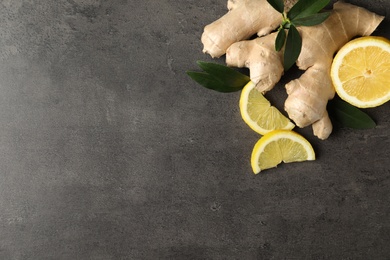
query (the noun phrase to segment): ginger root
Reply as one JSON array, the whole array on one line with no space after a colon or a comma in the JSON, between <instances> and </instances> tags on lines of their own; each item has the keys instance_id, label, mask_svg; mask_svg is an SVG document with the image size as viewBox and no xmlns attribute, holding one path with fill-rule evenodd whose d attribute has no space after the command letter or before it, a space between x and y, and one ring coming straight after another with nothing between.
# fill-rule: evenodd
<instances>
[{"instance_id":1,"label":"ginger root","mask_svg":"<svg viewBox=\"0 0 390 260\"><path fill-rule=\"evenodd\" d=\"M294 121L297 126L304 127L312 125L314 135L321 139L326 139L332 131L332 124L326 109L327 102L334 97L335 91L330 78L330 69L334 55L343 45L356 36L367 36L373 33L384 18L361 7L342 2L338 2L333 5L333 9L329 18L320 25L309 27L298 27L302 40L302 50L296 63L299 69L306 70L301 77L286 84L286 89L288 96L285 102L285 109L290 119ZM258 90L264 92L271 90L280 80L284 72L283 65L283 60L281 52L276 52L274 45L276 33L272 33L278 26L282 19L281 15L272 8L266 0L230 0L228 4L229 12L214 23L207 25L201 39L204 45L204 52L208 53L213 57L219 57L226 53L226 64L235 67L247 67L250 71L250 79L255 82ZM256 33L260 36L252 40L247 40ZM290 1L290 7L297 1Z\"/></svg>"},{"instance_id":2,"label":"ginger root","mask_svg":"<svg viewBox=\"0 0 390 260\"><path fill-rule=\"evenodd\" d=\"M274 9L266 0L228 0L228 13L209 25L205 26L201 39L204 46L203 52L209 54L213 57L219 57L225 54L228 47L232 44L241 40L248 39L255 34L259 36L267 35L280 25L282 18L281 14ZM285 4L285 9L288 10L297 0L287 0Z\"/></svg>"},{"instance_id":3,"label":"ginger root","mask_svg":"<svg viewBox=\"0 0 390 260\"><path fill-rule=\"evenodd\" d=\"M273 86L279 82L284 72L282 52L275 52L275 43L276 33L272 33L264 37L259 37L255 39L246 41L242 41L232 44L228 49L226 55L226 62L229 66L240 67L246 67L250 69L250 78L256 85L257 89L263 92L271 90Z\"/></svg>"}]
</instances>

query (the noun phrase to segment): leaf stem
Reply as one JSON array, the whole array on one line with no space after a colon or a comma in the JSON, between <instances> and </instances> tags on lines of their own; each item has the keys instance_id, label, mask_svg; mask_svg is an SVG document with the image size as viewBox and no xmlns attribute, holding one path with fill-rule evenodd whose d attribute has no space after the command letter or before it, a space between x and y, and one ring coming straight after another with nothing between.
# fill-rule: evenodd
<instances>
[{"instance_id":1,"label":"leaf stem","mask_svg":"<svg viewBox=\"0 0 390 260\"><path fill-rule=\"evenodd\" d=\"M330 13L329 12L321 13L317 13L323 9L331 0L300 0L291 8L289 12L283 11L282 7L284 7L282 0L267 0L276 10L282 14L282 22L277 30L278 34L275 43L275 50L280 51L284 46L284 54L285 70L288 70L296 61L300 54L302 42L301 36L296 28L298 26L313 26L321 23L329 17ZM287 37L286 41L286 32L283 30L288 30Z\"/></svg>"}]
</instances>

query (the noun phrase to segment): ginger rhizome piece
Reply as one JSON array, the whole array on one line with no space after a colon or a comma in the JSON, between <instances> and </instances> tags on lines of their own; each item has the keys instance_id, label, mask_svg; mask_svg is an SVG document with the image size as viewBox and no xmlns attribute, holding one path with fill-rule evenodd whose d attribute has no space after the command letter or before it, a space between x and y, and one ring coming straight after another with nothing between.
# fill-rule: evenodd
<instances>
[{"instance_id":1,"label":"ginger rhizome piece","mask_svg":"<svg viewBox=\"0 0 390 260\"><path fill-rule=\"evenodd\" d=\"M203 52L209 54L213 57L219 57L225 54L228 47L232 44L239 41L247 39L256 34L259 36L267 35L280 25L282 18L281 14L274 9L266 0L229 0L227 5L229 12L219 19L205 27L201 40L204 46ZM294 3L299 0L289 0L285 2L285 10L289 10Z\"/></svg>"},{"instance_id":2,"label":"ginger rhizome piece","mask_svg":"<svg viewBox=\"0 0 390 260\"><path fill-rule=\"evenodd\" d=\"M333 7L330 17L320 25L309 27L298 27L302 40L302 50L296 63L300 70L306 70L301 77L286 84L286 89L288 96L285 103L285 110L298 127L305 127L312 124L314 135L321 139L326 139L332 131L332 124L326 109L328 101L334 97L335 91L330 78L330 70L334 54L351 39L358 36L367 36L373 33L384 18L363 8L342 2L336 2ZM284 72L282 52L275 51L275 31L282 20L281 14L276 12L265 0L237 0L228 2L229 12L214 23L206 26L202 39L204 46L204 52L208 53L213 57L219 57L225 53L227 65L235 67L249 67L251 80L255 83L258 90L264 92L271 90L280 80ZM260 36L252 40L247 40L256 33ZM290 1L290 6L297 1Z\"/></svg>"},{"instance_id":3,"label":"ginger rhizome piece","mask_svg":"<svg viewBox=\"0 0 390 260\"><path fill-rule=\"evenodd\" d=\"M275 39L278 33L272 33L264 37L259 37L252 40L242 41L232 44L228 49L226 55L226 62L229 66L240 67L246 67L250 69L250 79L256 84L256 88L262 92L269 91L279 82L284 71L282 52L275 52Z\"/></svg>"}]
</instances>

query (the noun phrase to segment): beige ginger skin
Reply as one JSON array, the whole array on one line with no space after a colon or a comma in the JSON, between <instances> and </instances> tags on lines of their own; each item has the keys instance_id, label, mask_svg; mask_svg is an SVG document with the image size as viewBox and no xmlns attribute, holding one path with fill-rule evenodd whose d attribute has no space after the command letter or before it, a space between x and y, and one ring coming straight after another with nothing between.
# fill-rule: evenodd
<instances>
[{"instance_id":1,"label":"beige ginger skin","mask_svg":"<svg viewBox=\"0 0 390 260\"><path fill-rule=\"evenodd\" d=\"M342 2L336 2L333 7L330 17L320 25L309 27L297 27L302 37L302 51L296 63L300 70L306 70L301 77L286 84L286 89L288 96L285 102L285 109L290 119L294 121L297 126L302 127L312 125L314 135L321 139L326 139L332 131L332 124L326 110L327 102L334 97L335 93L330 76L330 69L335 52L355 36L366 36L372 34L384 18L363 8ZM205 52L214 57L218 57L226 53L226 62L229 66L249 68L251 80L255 83L258 90L264 92L271 90L280 80L284 72L282 52L276 52L274 45L276 33L271 33L280 23L282 19L281 14L273 10L266 0L237 0L228 2L229 12L217 21L205 27L205 31L202 37ZM236 16L243 17L252 17L238 26L234 20ZM248 8L250 1L264 8L262 14L256 11L259 7ZM263 21L256 24L256 28L250 21L257 16ZM256 33L263 36L250 40L245 40ZM215 37L208 35L216 32L220 35ZM228 24L236 24L234 29ZM232 30L241 31L232 34ZM225 28L231 28L230 32ZM253 11L254 16L250 15Z\"/></svg>"},{"instance_id":2,"label":"beige ginger skin","mask_svg":"<svg viewBox=\"0 0 390 260\"><path fill-rule=\"evenodd\" d=\"M255 34L259 36L263 36L268 34L278 27L282 21L282 17L280 13L275 10L266 0L229 0L227 4L228 9L228 13L209 25L205 26L201 40L204 46L203 52L209 54L213 57L219 57L225 54L228 47L234 43L249 38ZM299 0L288 0L285 4L287 9Z\"/></svg>"}]
</instances>

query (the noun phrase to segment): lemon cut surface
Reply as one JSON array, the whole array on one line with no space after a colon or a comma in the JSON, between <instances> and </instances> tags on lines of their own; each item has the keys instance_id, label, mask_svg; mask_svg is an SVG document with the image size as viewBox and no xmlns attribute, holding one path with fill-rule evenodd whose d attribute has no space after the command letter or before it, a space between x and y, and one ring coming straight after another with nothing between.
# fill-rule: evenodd
<instances>
[{"instance_id":1,"label":"lemon cut surface","mask_svg":"<svg viewBox=\"0 0 390 260\"><path fill-rule=\"evenodd\" d=\"M239 104L241 115L245 123L252 129L259 134L263 135L273 130L279 129L283 129L290 130L296 126L275 107L271 105L269 101L264 97L262 93L255 88L255 84L250 80L247 85L243 89L241 93Z\"/></svg>"},{"instance_id":2,"label":"lemon cut surface","mask_svg":"<svg viewBox=\"0 0 390 260\"><path fill-rule=\"evenodd\" d=\"M344 100L357 107L363 108L374 107L381 105L390 100L390 41L382 37L370 36L366 36L355 39L349 42L340 49L334 58L331 69L331 76L333 84L338 95Z\"/></svg>"},{"instance_id":3,"label":"lemon cut surface","mask_svg":"<svg viewBox=\"0 0 390 260\"><path fill-rule=\"evenodd\" d=\"M283 162L286 163L308 161L315 160L315 153L310 143L301 135L291 130L275 130L261 137L259 141L255 145L251 157L251 165L254 173L256 174L263 170L276 167L278 165Z\"/></svg>"}]
</instances>

